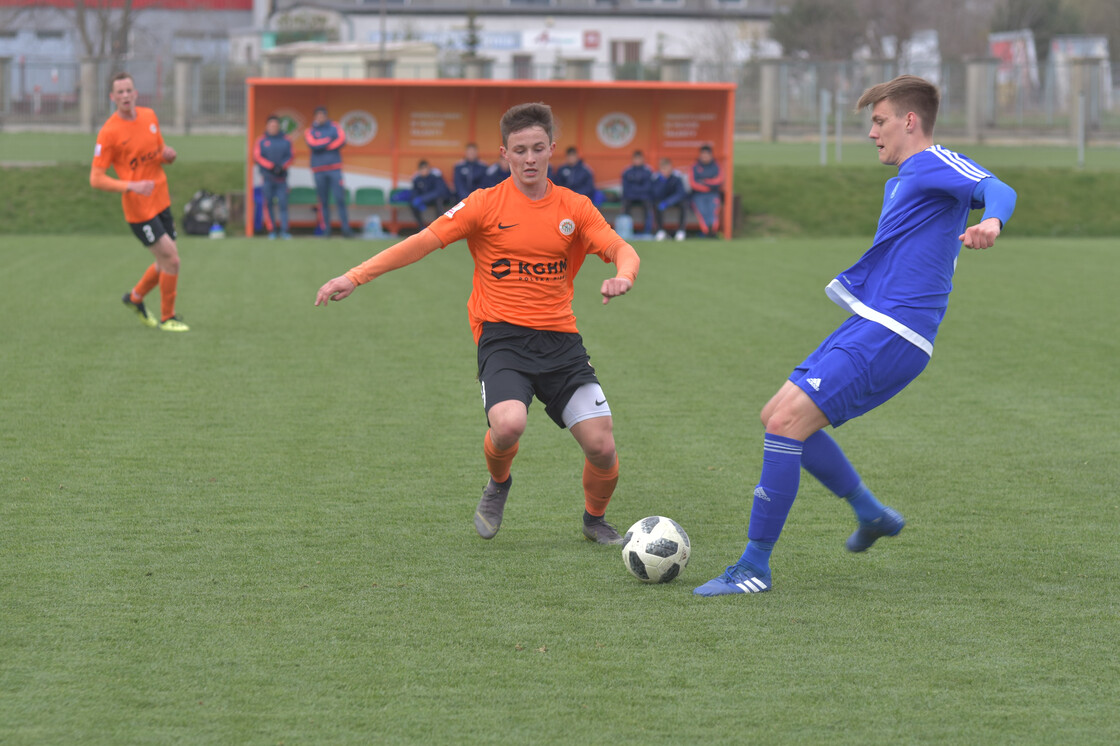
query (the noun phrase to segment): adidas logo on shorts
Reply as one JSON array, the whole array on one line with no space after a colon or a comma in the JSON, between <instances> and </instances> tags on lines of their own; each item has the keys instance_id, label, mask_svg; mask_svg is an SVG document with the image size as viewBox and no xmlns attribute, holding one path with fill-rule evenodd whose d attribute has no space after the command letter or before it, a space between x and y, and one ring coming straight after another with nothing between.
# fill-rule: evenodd
<instances>
[{"instance_id":1,"label":"adidas logo on shorts","mask_svg":"<svg viewBox=\"0 0 1120 746\"><path fill-rule=\"evenodd\" d=\"M814 391L819 391L822 379L818 378L807 378L807 383L812 387Z\"/></svg>"}]
</instances>

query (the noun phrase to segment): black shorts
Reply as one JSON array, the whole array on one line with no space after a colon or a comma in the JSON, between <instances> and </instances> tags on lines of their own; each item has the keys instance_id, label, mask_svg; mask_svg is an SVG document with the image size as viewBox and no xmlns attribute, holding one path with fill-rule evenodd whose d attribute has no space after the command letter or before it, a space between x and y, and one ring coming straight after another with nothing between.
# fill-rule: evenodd
<instances>
[{"instance_id":1,"label":"black shorts","mask_svg":"<svg viewBox=\"0 0 1120 746\"><path fill-rule=\"evenodd\" d=\"M173 241L177 238L171 208L169 207L160 213L147 221L129 224L133 232L144 245L149 247L157 243L162 236L169 235Z\"/></svg>"},{"instance_id":2,"label":"black shorts","mask_svg":"<svg viewBox=\"0 0 1120 746\"><path fill-rule=\"evenodd\" d=\"M478 376L481 387L484 408L487 413L493 405L501 401L518 400L529 406L534 396L546 405L546 414L563 429L563 412L574 393L583 385L599 383L580 334L537 330L501 322L484 322L478 345Z\"/></svg>"}]
</instances>

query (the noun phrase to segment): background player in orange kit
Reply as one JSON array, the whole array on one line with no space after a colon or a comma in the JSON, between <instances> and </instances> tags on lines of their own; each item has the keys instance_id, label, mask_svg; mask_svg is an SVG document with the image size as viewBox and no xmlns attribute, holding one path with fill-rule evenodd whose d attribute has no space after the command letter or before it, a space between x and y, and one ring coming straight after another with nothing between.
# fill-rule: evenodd
<instances>
[{"instance_id":1,"label":"background player in orange kit","mask_svg":"<svg viewBox=\"0 0 1120 746\"><path fill-rule=\"evenodd\" d=\"M154 110L136 105L137 95L132 77L124 72L114 75L109 96L117 108L99 131L90 176L90 186L101 190L121 193L124 215L138 239L150 249L155 259L132 290L121 297L124 304L138 314L142 323L168 331L184 332L190 329L174 312L180 263L166 177L162 164L174 162L176 151L164 143ZM160 288L161 312L158 319L147 310L142 299L158 284ZM113 167L118 179L107 175L108 167Z\"/></svg>"},{"instance_id":2,"label":"background player in orange kit","mask_svg":"<svg viewBox=\"0 0 1120 746\"><path fill-rule=\"evenodd\" d=\"M493 188L476 190L418 233L385 250L318 289L316 306L348 297L357 286L420 259L437 249L465 238L474 261L473 288L468 304L469 319L478 348L479 379L489 428L484 437L483 448L490 477L474 517L475 528L485 540L497 534L512 481L510 470L534 395L546 405L546 412L559 426L569 428L585 455L582 480L584 495L583 533L587 539L603 544L621 544L622 538L603 516L619 479L611 413L580 336L572 309L573 281L588 253L617 264L617 274L601 283L603 303L630 290L639 270L639 255L612 229L588 198L553 184L547 177L549 160L555 149L551 108L544 104L523 104L506 111L501 120L501 157L509 163L511 176Z\"/></svg>"}]
</instances>

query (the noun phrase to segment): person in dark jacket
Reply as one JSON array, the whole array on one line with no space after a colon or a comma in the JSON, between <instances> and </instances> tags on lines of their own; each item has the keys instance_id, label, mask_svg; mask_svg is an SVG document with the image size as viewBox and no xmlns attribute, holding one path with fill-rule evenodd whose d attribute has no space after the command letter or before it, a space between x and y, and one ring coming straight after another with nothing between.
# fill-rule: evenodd
<instances>
[{"instance_id":1,"label":"person in dark jacket","mask_svg":"<svg viewBox=\"0 0 1120 746\"><path fill-rule=\"evenodd\" d=\"M510 168L508 163L503 157L499 157L494 163L489 166L481 184L481 188L489 188L497 185L510 176Z\"/></svg>"},{"instance_id":2,"label":"person in dark jacket","mask_svg":"<svg viewBox=\"0 0 1120 746\"><path fill-rule=\"evenodd\" d=\"M651 196L655 208L654 213L657 231L655 235L655 240L662 241L668 236L665 227L665 216L668 211L676 209L677 215L675 239L679 242L686 237L685 228L687 222L688 192L683 179L673 168L670 158L661 158L659 170L651 186Z\"/></svg>"},{"instance_id":3,"label":"person in dark jacket","mask_svg":"<svg viewBox=\"0 0 1120 746\"><path fill-rule=\"evenodd\" d=\"M425 159L418 162L418 169L412 180L411 208L418 225L422 229L430 222L425 220L425 211L430 207L435 207L434 211L437 216L450 206L451 193L438 168L434 170Z\"/></svg>"},{"instance_id":4,"label":"person in dark jacket","mask_svg":"<svg viewBox=\"0 0 1120 746\"><path fill-rule=\"evenodd\" d=\"M550 171L550 177L555 185L562 186L587 197L594 202L595 188L593 171L584 164L576 147L572 146L566 150L566 162L554 171Z\"/></svg>"},{"instance_id":5,"label":"person in dark jacket","mask_svg":"<svg viewBox=\"0 0 1120 746\"><path fill-rule=\"evenodd\" d=\"M304 138L311 152L310 161L319 200L319 229L324 237L330 236L330 202L332 195L339 214L342 234L346 237L354 236L349 224L343 181L341 149L346 145L346 135L341 126L330 120L325 107L315 108L312 125L305 130Z\"/></svg>"},{"instance_id":6,"label":"person in dark jacket","mask_svg":"<svg viewBox=\"0 0 1120 746\"><path fill-rule=\"evenodd\" d=\"M281 238L290 239L288 204L288 171L293 159L292 143L288 137L281 132L281 124L278 116L269 116L266 122L265 132L255 143L253 155L261 176L261 191L266 227L269 231L269 239L277 238L277 228ZM279 215L279 223L274 208L274 203Z\"/></svg>"},{"instance_id":7,"label":"person in dark jacket","mask_svg":"<svg viewBox=\"0 0 1120 746\"><path fill-rule=\"evenodd\" d=\"M652 190L654 173L646 163L644 157L644 153L640 150L635 150L632 155L632 165L624 170L621 177L622 192L621 196L623 213L632 217L632 209L636 206L642 207L642 219L641 223L634 221L635 229L641 228L638 232L650 233L653 221L653 213Z\"/></svg>"},{"instance_id":8,"label":"person in dark jacket","mask_svg":"<svg viewBox=\"0 0 1120 746\"><path fill-rule=\"evenodd\" d=\"M474 190L482 187L488 170L487 165L479 160L479 152L476 143L467 143L465 150L464 159L455 164L453 178L455 195L458 200L463 200Z\"/></svg>"},{"instance_id":9,"label":"person in dark jacket","mask_svg":"<svg viewBox=\"0 0 1120 746\"><path fill-rule=\"evenodd\" d=\"M690 180L692 195L692 202L703 237L718 238L720 209L724 182L724 175L719 165L715 160L711 146L705 145L700 148L698 158L692 168Z\"/></svg>"}]
</instances>

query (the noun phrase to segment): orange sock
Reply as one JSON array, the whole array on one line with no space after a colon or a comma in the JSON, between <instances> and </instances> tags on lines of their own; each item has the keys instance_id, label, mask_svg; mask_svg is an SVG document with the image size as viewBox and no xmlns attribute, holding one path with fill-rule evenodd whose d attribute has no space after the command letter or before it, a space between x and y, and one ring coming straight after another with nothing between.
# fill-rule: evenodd
<instances>
[{"instance_id":1,"label":"orange sock","mask_svg":"<svg viewBox=\"0 0 1120 746\"><path fill-rule=\"evenodd\" d=\"M160 276L160 272L157 265L153 262L147 269L140 280L132 290L131 299L134 303L139 303L159 282Z\"/></svg>"},{"instance_id":2,"label":"orange sock","mask_svg":"<svg viewBox=\"0 0 1120 746\"><path fill-rule=\"evenodd\" d=\"M484 452L489 473L495 482L504 482L509 478L512 462L518 451L519 444L515 443L512 447L504 450L498 449L493 445L489 429L484 436Z\"/></svg>"},{"instance_id":3,"label":"orange sock","mask_svg":"<svg viewBox=\"0 0 1120 746\"><path fill-rule=\"evenodd\" d=\"M166 321L174 315L175 303L177 292L177 284L178 276L164 272L159 274L159 281L161 300L161 321Z\"/></svg>"},{"instance_id":4,"label":"orange sock","mask_svg":"<svg viewBox=\"0 0 1120 746\"><path fill-rule=\"evenodd\" d=\"M617 484L619 475L619 466L617 456L614 465L609 469L604 470L594 466L585 459L582 481L585 495L585 509L589 514L599 517L603 516Z\"/></svg>"}]
</instances>

